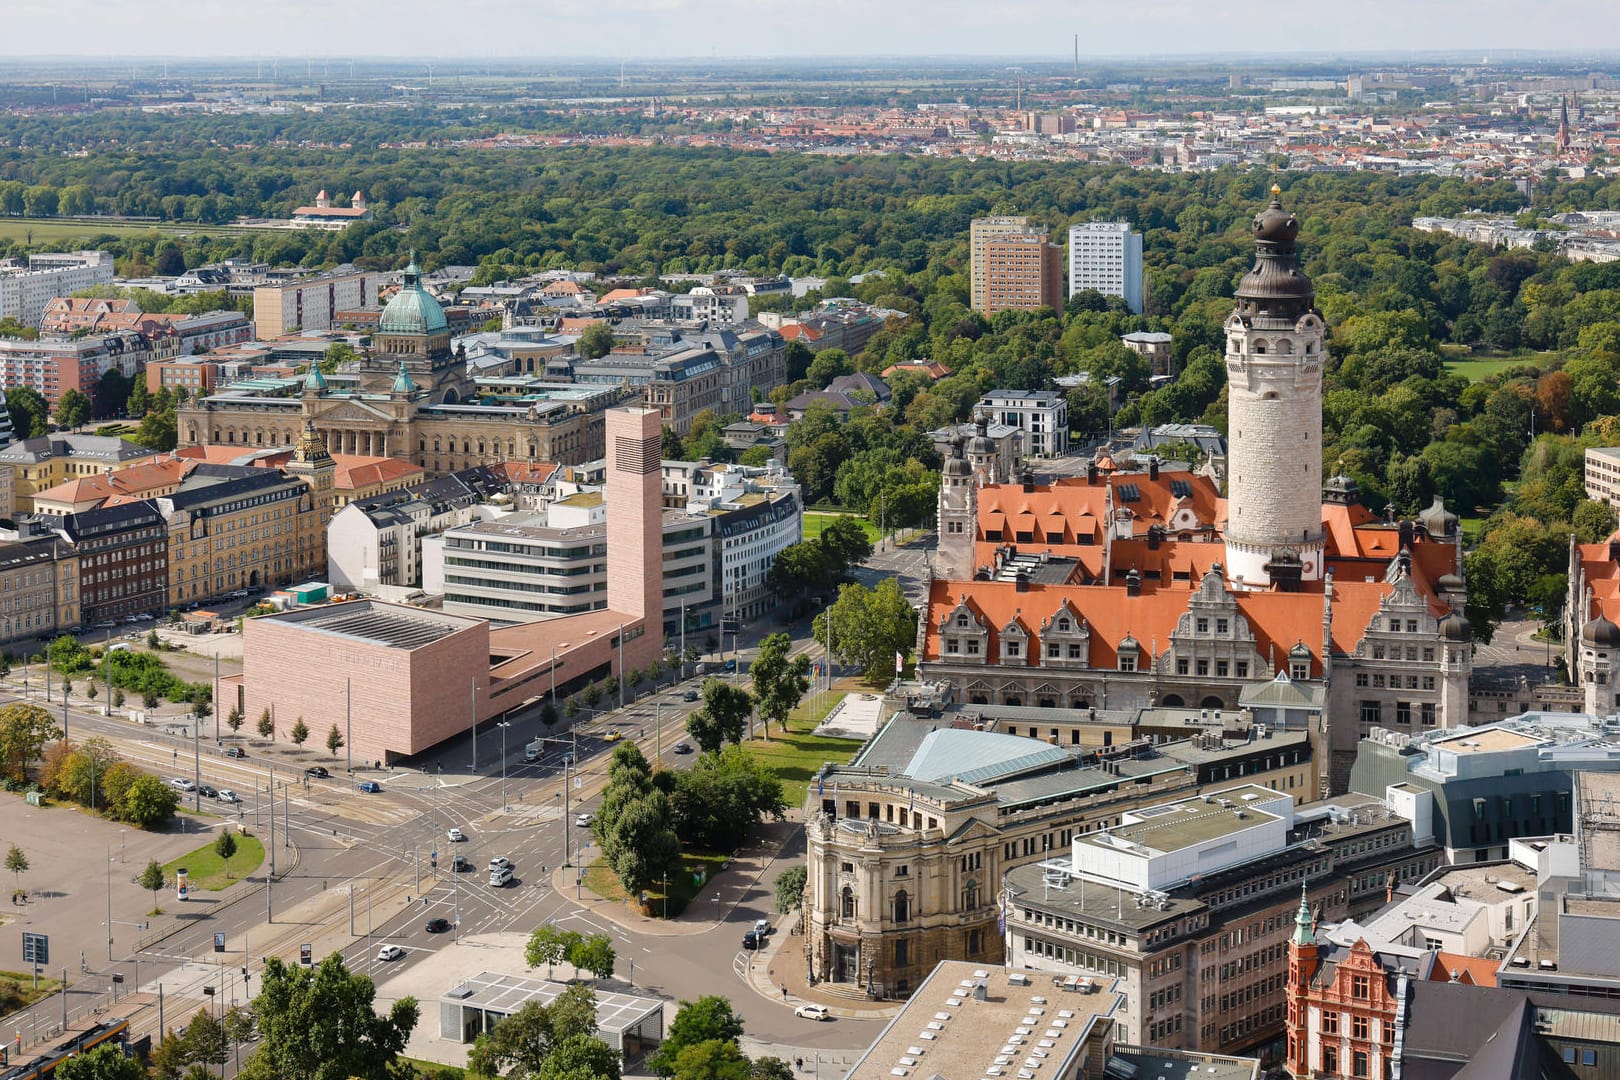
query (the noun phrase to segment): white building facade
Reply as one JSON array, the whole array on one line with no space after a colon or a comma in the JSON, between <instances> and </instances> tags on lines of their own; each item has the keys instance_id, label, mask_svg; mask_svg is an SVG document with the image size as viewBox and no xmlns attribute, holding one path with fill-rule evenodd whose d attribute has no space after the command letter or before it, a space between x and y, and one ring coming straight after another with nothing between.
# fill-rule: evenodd
<instances>
[{"instance_id":1,"label":"white building facade","mask_svg":"<svg viewBox=\"0 0 1620 1080\"><path fill-rule=\"evenodd\" d=\"M1140 314L1143 310L1143 257L1142 236L1124 222L1086 222L1070 226L1068 237L1069 253L1069 297L1088 290L1123 298L1132 313Z\"/></svg>"},{"instance_id":2,"label":"white building facade","mask_svg":"<svg viewBox=\"0 0 1620 1080\"><path fill-rule=\"evenodd\" d=\"M1038 457L1058 457L1068 452L1069 432L1066 397L1047 391L997 389L986 395L979 403L979 409L989 413L990 421L1022 430L1028 454Z\"/></svg>"},{"instance_id":3,"label":"white building facade","mask_svg":"<svg viewBox=\"0 0 1620 1080\"><path fill-rule=\"evenodd\" d=\"M24 326L39 327L47 302L55 298L101 285L111 285L114 279L113 255L102 251L83 251L68 253L45 253L28 256L27 266L0 267L0 318L14 318Z\"/></svg>"}]
</instances>

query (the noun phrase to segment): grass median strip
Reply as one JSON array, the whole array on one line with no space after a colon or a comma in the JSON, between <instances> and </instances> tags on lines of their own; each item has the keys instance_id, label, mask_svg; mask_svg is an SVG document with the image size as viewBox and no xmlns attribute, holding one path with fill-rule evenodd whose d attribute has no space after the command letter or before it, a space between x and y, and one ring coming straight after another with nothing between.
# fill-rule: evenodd
<instances>
[{"instance_id":1,"label":"grass median strip","mask_svg":"<svg viewBox=\"0 0 1620 1080\"><path fill-rule=\"evenodd\" d=\"M254 836L237 834L237 849L228 862L219 856L212 841L164 865L164 873L172 885L177 868L186 868L191 887L217 892L229 887L256 871L264 861L264 850L262 842Z\"/></svg>"}]
</instances>

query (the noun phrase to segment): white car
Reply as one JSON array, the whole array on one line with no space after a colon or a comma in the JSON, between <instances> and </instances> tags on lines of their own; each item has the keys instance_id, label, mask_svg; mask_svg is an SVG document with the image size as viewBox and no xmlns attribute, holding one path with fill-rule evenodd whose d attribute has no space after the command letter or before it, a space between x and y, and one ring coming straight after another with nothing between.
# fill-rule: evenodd
<instances>
[{"instance_id":1,"label":"white car","mask_svg":"<svg viewBox=\"0 0 1620 1080\"><path fill-rule=\"evenodd\" d=\"M452 827L447 832L447 838L449 842L456 843L462 842L466 840L466 836L460 828L456 827Z\"/></svg>"},{"instance_id":2,"label":"white car","mask_svg":"<svg viewBox=\"0 0 1620 1080\"><path fill-rule=\"evenodd\" d=\"M488 870L492 873L501 870L509 870L513 869L513 864L509 858L504 856L500 856L491 859L488 865Z\"/></svg>"},{"instance_id":3,"label":"white car","mask_svg":"<svg viewBox=\"0 0 1620 1080\"><path fill-rule=\"evenodd\" d=\"M593 814L588 812L578 814L575 821L576 827L584 828L588 828L591 824L593 820Z\"/></svg>"},{"instance_id":4,"label":"white car","mask_svg":"<svg viewBox=\"0 0 1620 1080\"><path fill-rule=\"evenodd\" d=\"M216 797L219 801L229 803L240 803L241 799L233 790L227 789L220 789Z\"/></svg>"},{"instance_id":5,"label":"white car","mask_svg":"<svg viewBox=\"0 0 1620 1080\"><path fill-rule=\"evenodd\" d=\"M196 790L196 784L192 779L181 777L175 777L170 780L170 785L183 792L191 792Z\"/></svg>"},{"instance_id":6,"label":"white car","mask_svg":"<svg viewBox=\"0 0 1620 1080\"><path fill-rule=\"evenodd\" d=\"M831 1014L825 1006L814 1003L807 1003L799 1006L795 1009L795 1016L818 1021L826 1021L831 1019Z\"/></svg>"},{"instance_id":7,"label":"white car","mask_svg":"<svg viewBox=\"0 0 1620 1080\"><path fill-rule=\"evenodd\" d=\"M754 931L762 937L768 936L771 932L771 924L767 919L761 918L756 921L753 927Z\"/></svg>"},{"instance_id":8,"label":"white car","mask_svg":"<svg viewBox=\"0 0 1620 1080\"><path fill-rule=\"evenodd\" d=\"M403 948L394 944L385 944L379 948L376 958L379 961L393 961L405 957L405 952Z\"/></svg>"}]
</instances>

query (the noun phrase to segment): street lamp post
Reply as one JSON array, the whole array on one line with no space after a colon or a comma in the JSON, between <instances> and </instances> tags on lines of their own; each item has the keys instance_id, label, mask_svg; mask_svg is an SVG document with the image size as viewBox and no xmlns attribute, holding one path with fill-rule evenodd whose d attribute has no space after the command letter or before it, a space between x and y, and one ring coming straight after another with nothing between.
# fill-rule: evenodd
<instances>
[{"instance_id":1,"label":"street lamp post","mask_svg":"<svg viewBox=\"0 0 1620 1080\"><path fill-rule=\"evenodd\" d=\"M471 681L470 705L470 716L472 732L472 771L476 774L478 758L477 747L477 692L476 679Z\"/></svg>"},{"instance_id":2,"label":"street lamp post","mask_svg":"<svg viewBox=\"0 0 1620 1080\"><path fill-rule=\"evenodd\" d=\"M508 809L506 778L507 765L506 732L511 725L508 721L503 720L498 723L501 733L501 766L503 811Z\"/></svg>"}]
</instances>

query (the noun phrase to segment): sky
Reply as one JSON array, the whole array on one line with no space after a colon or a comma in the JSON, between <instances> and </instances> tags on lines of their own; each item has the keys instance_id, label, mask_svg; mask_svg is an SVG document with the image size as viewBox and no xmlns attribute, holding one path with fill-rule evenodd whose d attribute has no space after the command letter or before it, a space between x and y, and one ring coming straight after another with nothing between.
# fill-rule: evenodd
<instances>
[{"instance_id":1,"label":"sky","mask_svg":"<svg viewBox=\"0 0 1620 1080\"><path fill-rule=\"evenodd\" d=\"M110 56L453 57L750 57L900 55L1070 56L1078 33L1082 55L1118 57L1229 53L1460 51L1507 61L1513 50L1620 51L1620 22L1612 0L1107 0L531 0L1 0L9 55Z\"/></svg>"}]
</instances>

